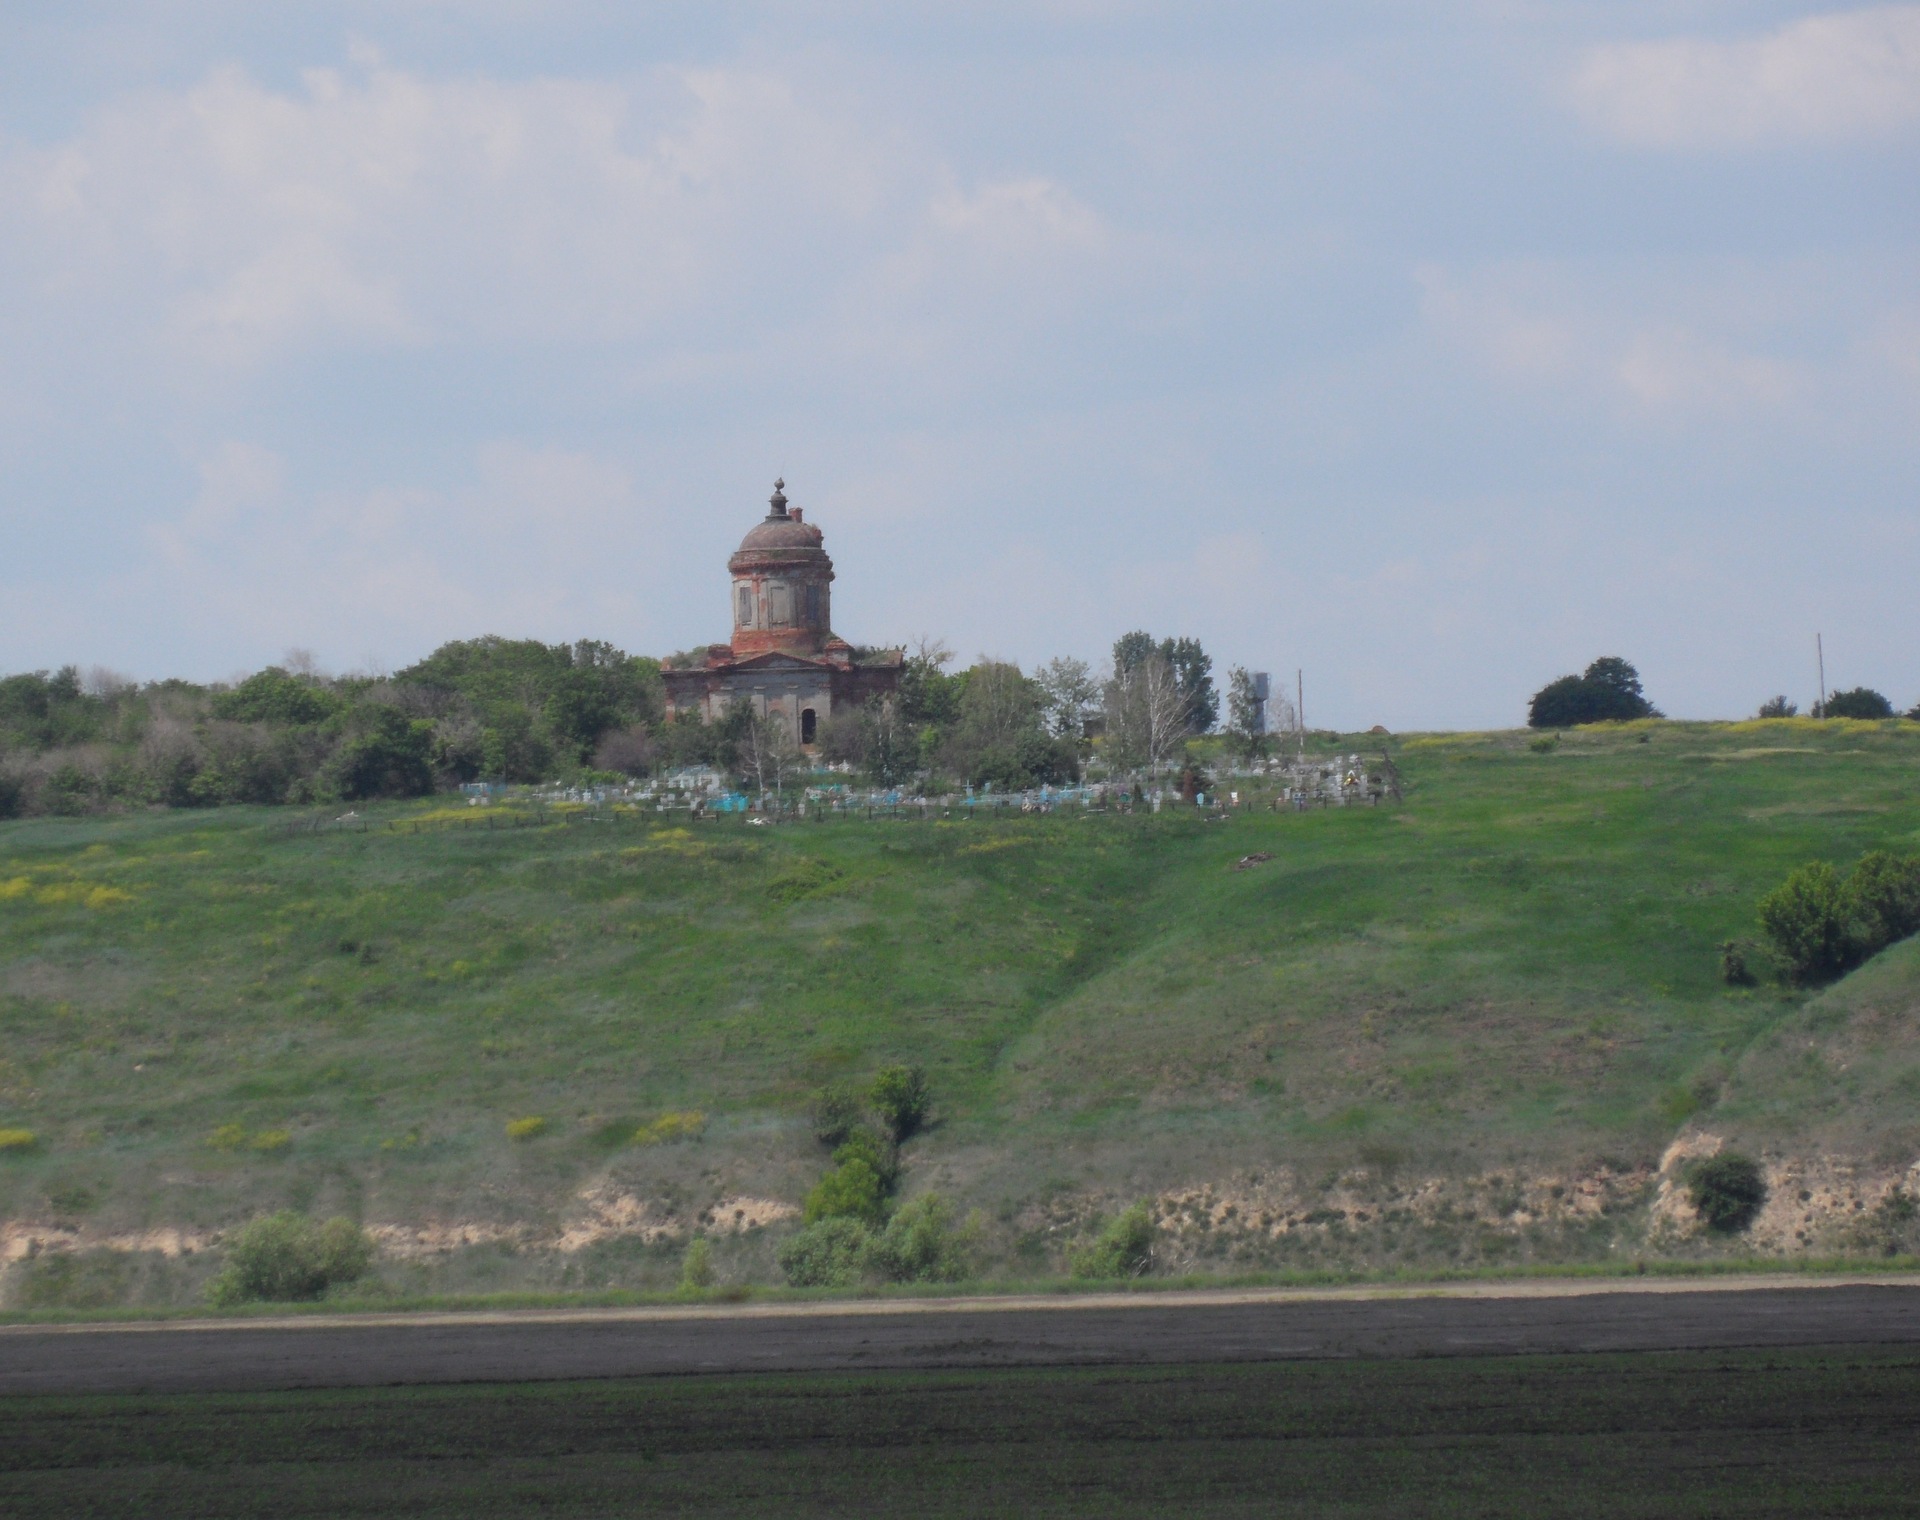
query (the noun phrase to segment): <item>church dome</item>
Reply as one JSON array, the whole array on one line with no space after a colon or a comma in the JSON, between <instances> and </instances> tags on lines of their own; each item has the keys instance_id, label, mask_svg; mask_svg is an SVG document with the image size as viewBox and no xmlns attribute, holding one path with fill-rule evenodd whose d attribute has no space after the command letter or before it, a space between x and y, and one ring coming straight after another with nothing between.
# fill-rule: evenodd
<instances>
[{"instance_id":1,"label":"church dome","mask_svg":"<svg viewBox=\"0 0 1920 1520\"><path fill-rule=\"evenodd\" d=\"M741 552L760 550L818 549L822 545L823 535L819 527L786 516L770 517L750 529L739 546Z\"/></svg>"},{"instance_id":2,"label":"church dome","mask_svg":"<svg viewBox=\"0 0 1920 1520\"><path fill-rule=\"evenodd\" d=\"M768 516L750 530L743 539L731 562L736 573L749 564L766 564L768 559L812 561L816 559L829 566L823 547L823 534L819 527L804 522L797 510L790 512L782 481L777 481Z\"/></svg>"}]
</instances>

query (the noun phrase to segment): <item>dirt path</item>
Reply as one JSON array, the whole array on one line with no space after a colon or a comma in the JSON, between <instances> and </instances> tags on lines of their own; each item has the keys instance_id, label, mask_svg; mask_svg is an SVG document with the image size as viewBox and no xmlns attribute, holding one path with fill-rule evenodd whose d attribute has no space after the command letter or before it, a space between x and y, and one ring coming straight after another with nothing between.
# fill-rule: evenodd
<instances>
[{"instance_id":1,"label":"dirt path","mask_svg":"<svg viewBox=\"0 0 1920 1520\"><path fill-rule=\"evenodd\" d=\"M1481 1283L1402 1289L1279 1290L467 1313L317 1316L248 1320L0 1327L0 1394L215 1391L763 1371L1117 1364L1867 1344L1920 1344L1920 1278Z\"/></svg>"}]
</instances>

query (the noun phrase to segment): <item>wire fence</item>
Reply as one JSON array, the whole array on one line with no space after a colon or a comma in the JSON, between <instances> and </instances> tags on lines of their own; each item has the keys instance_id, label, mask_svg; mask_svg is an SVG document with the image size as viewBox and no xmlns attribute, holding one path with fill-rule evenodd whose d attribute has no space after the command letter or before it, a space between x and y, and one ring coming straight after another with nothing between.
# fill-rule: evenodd
<instances>
[{"instance_id":1,"label":"wire fence","mask_svg":"<svg viewBox=\"0 0 1920 1520\"><path fill-rule=\"evenodd\" d=\"M1228 788L1186 796L1174 787L1112 784L1002 792L985 791L916 796L893 791L811 788L794 794L752 798L740 793L673 794L634 798L594 791L477 797L470 806L413 816L383 817L352 810L340 815L313 814L273 826L284 837L345 833L414 835L443 832L501 832L547 828L641 826L669 819L711 823L732 817L750 826L845 821L972 821L1051 816L1082 817L1173 814L1218 819L1249 811L1300 811L1332 806L1373 805L1400 798L1397 775L1391 787L1361 787L1342 780L1315 789L1283 788L1268 796Z\"/></svg>"}]
</instances>

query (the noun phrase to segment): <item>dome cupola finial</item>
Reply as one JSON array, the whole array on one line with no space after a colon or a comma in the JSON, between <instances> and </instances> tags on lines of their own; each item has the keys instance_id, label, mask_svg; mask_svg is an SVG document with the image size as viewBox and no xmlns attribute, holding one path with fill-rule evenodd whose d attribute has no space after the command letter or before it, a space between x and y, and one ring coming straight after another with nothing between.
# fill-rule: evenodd
<instances>
[{"instance_id":1,"label":"dome cupola finial","mask_svg":"<svg viewBox=\"0 0 1920 1520\"><path fill-rule=\"evenodd\" d=\"M787 499L784 493L784 478L776 478L774 492L770 499L770 520L787 518Z\"/></svg>"}]
</instances>

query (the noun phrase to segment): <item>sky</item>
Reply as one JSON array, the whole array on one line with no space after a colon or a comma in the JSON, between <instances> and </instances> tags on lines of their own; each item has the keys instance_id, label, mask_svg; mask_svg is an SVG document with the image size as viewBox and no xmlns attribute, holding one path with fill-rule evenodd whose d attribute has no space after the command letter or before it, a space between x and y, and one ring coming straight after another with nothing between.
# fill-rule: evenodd
<instances>
[{"instance_id":1,"label":"sky","mask_svg":"<svg viewBox=\"0 0 1920 1520\"><path fill-rule=\"evenodd\" d=\"M1628 657L1671 717L1741 717L1776 692L1812 704L1820 633L1830 688L1871 685L1908 708L1920 687L1920 4L1866 8L1719 0L1354 0L1339 6L1147 0L620 4L607 0L10 1L0 19L0 672L79 664L146 678L226 679L304 649L330 670L397 670L454 637L598 638L657 655L728 636L727 557L781 476L836 560L835 628L859 644L939 637L964 657L1101 659L1125 630L1200 637L1217 666L1304 673L1309 724L1403 730L1516 725L1534 688L1603 654Z\"/></svg>"}]
</instances>

